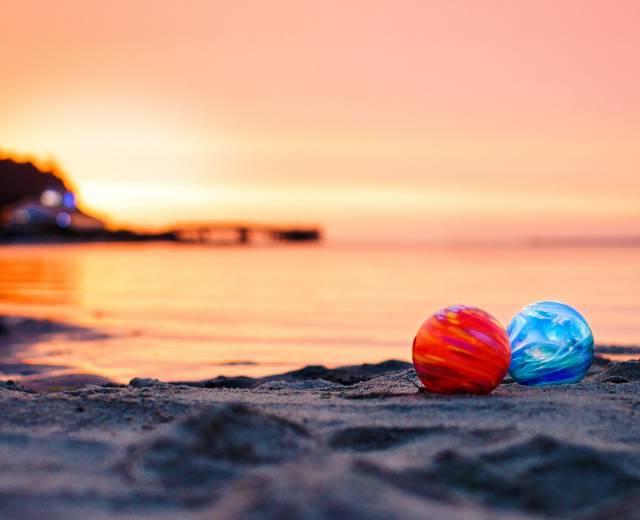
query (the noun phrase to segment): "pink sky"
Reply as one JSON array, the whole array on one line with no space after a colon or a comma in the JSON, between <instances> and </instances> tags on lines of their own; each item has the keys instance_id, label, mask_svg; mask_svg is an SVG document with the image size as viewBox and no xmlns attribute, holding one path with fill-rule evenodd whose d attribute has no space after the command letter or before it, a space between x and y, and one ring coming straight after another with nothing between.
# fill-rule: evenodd
<instances>
[{"instance_id":1,"label":"pink sky","mask_svg":"<svg viewBox=\"0 0 640 520\"><path fill-rule=\"evenodd\" d=\"M0 148L56 159L73 179L86 203L117 222L156 227L176 220L241 219L320 222L334 238L399 238L414 239L640 233L640 2L630 1L403 1L253 1L118 1L114 2L2 0L0 22Z\"/></svg>"}]
</instances>

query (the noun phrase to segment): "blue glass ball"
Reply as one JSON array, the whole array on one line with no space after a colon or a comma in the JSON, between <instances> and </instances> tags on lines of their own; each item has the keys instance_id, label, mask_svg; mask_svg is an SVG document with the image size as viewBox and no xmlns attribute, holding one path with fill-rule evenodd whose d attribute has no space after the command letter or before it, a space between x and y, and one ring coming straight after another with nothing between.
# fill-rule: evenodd
<instances>
[{"instance_id":1,"label":"blue glass ball","mask_svg":"<svg viewBox=\"0 0 640 520\"><path fill-rule=\"evenodd\" d=\"M579 382L585 375L593 361L594 353L594 340L592 332L585 318L573 307L559 302L543 301L527 305L512 319L507 329L512 351L509 373L518 383L531 386L572 383Z\"/></svg>"}]
</instances>

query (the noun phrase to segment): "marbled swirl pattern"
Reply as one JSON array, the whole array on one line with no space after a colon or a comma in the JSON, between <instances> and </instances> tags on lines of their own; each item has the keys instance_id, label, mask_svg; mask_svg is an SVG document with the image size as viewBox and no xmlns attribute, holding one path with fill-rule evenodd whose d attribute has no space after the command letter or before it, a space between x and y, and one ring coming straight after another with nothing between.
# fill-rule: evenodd
<instances>
[{"instance_id":1,"label":"marbled swirl pattern","mask_svg":"<svg viewBox=\"0 0 640 520\"><path fill-rule=\"evenodd\" d=\"M512 358L509 372L518 383L534 386L554 384L575 383L582 379L591 365L594 355L594 340L592 332L585 318L571 306L556 302L544 301L529 305L520 311L512 320L508 328L508 332L512 348Z\"/></svg>"},{"instance_id":2,"label":"marbled swirl pattern","mask_svg":"<svg viewBox=\"0 0 640 520\"><path fill-rule=\"evenodd\" d=\"M438 393L460 393L487 394L498 386L507 372L510 360L510 348L508 338L504 329L494 317L482 310L472 307L458 305L445 308L432 315L420 328L413 342L413 361L418 377L428 391Z\"/></svg>"}]
</instances>

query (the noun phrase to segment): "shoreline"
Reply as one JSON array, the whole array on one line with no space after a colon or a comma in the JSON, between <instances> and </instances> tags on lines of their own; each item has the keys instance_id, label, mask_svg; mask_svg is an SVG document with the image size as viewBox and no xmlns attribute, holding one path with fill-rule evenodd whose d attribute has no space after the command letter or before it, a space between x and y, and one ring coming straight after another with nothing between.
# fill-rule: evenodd
<instances>
[{"instance_id":1,"label":"shoreline","mask_svg":"<svg viewBox=\"0 0 640 520\"><path fill-rule=\"evenodd\" d=\"M24 363L18 353L29 349L30 345L55 338L62 342L88 341L112 339L106 332L92 328L63 321L14 315L0 315L0 381L9 380L26 391L41 392L73 390L92 384L120 384L131 380L119 382L110 379L103 374L79 372L68 366L59 365ZM234 371L234 375L225 374L223 367L256 366L256 362L250 360L232 361L212 365L212 371L218 366L218 372L203 379L187 379L182 378L170 383L215 388L251 388L268 381L278 379L287 381L306 377L323 378L343 384L351 380L357 382L369 374L393 366L399 368L411 368L412 364L408 361L391 359L384 362L348 366L326 367L322 365L304 366L283 372L278 372L260 376L250 376ZM636 358L640 359L640 346L607 344L595 346L596 354L594 364L624 361ZM148 375L140 374L133 379L149 379Z\"/></svg>"}]
</instances>

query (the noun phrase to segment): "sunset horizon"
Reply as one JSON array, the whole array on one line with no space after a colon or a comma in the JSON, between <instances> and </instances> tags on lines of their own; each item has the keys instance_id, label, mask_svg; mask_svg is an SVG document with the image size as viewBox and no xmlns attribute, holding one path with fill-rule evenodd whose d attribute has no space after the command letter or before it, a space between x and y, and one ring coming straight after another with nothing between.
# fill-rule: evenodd
<instances>
[{"instance_id":1,"label":"sunset horizon","mask_svg":"<svg viewBox=\"0 0 640 520\"><path fill-rule=\"evenodd\" d=\"M0 89L0 152L55 161L76 186L80 201L117 227L164 228L177 222L219 220L310 222L324 225L331 240L348 241L516 240L523 237L632 236L640 234L640 151L640 72L626 64L624 56L640 47L636 24L639 6L633 2L619 2L612 8L604 2L427 3L403 2L393 11L386 2L345 6L281 2L276 6L192 2L187 10L167 1L162 9L146 10L144 2L103 6L81 2L49 3L8 1L4 4L0 33L3 79Z\"/></svg>"}]
</instances>

